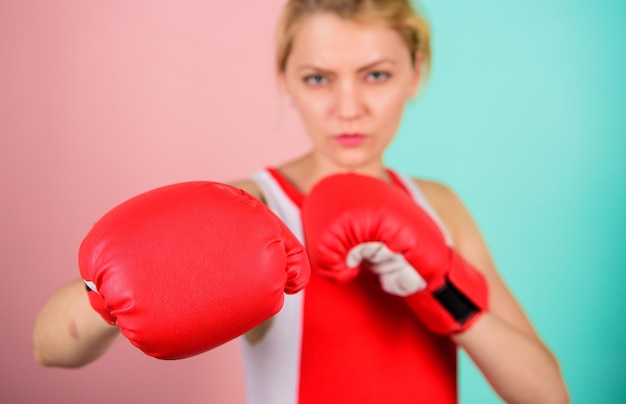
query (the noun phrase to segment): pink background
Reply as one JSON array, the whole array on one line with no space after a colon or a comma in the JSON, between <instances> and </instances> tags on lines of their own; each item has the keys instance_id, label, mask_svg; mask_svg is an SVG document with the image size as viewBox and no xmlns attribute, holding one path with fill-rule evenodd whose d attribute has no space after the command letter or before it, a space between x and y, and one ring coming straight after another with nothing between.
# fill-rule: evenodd
<instances>
[{"instance_id":1,"label":"pink background","mask_svg":"<svg viewBox=\"0 0 626 404\"><path fill-rule=\"evenodd\" d=\"M47 298L62 284L78 276L76 249L92 222L117 203L145 190L169 183L199 179L229 181L242 178L261 166L279 163L304 151L308 143L291 110L279 119L281 107L273 78L273 29L282 1L217 2L183 1L69 1L18 0L0 2L0 181L2 188L0 223L0 265L4 275L0 288L0 321L4 327L0 355L0 403L86 403L137 402L162 403L242 403L244 394L237 344L233 342L209 353L183 361L164 362L146 356L122 339L102 359L79 370L47 369L36 364L32 355L31 333L36 314Z\"/></svg>"}]
</instances>

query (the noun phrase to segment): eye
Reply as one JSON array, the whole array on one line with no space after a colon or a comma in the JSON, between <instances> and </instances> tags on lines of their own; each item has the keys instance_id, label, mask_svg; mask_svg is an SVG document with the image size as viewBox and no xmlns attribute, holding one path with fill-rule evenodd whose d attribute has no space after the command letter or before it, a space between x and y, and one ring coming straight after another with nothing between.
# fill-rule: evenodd
<instances>
[{"instance_id":1,"label":"eye","mask_svg":"<svg viewBox=\"0 0 626 404\"><path fill-rule=\"evenodd\" d=\"M390 78L391 76L388 72L380 71L372 71L366 76L366 80L372 82L381 82L386 80Z\"/></svg>"},{"instance_id":2,"label":"eye","mask_svg":"<svg viewBox=\"0 0 626 404\"><path fill-rule=\"evenodd\" d=\"M314 75L309 75L305 77L303 79L306 84L313 86L319 86L327 83L328 79L324 76L320 74L312 74Z\"/></svg>"}]
</instances>

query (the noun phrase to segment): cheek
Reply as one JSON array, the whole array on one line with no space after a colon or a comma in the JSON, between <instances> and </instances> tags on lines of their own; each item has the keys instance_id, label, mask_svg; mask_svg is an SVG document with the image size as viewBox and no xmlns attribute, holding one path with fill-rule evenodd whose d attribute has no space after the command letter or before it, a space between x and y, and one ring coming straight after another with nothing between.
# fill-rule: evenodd
<instances>
[{"instance_id":1,"label":"cheek","mask_svg":"<svg viewBox=\"0 0 626 404\"><path fill-rule=\"evenodd\" d=\"M294 105L305 125L309 127L319 125L328 110L328 104L329 102L327 98L317 95L311 95L300 97L294 100Z\"/></svg>"},{"instance_id":2,"label":"cheek","mask_svg":"<svg viewBox=\"0 0 626 404\"><path fill-rule=\"evenodd\" d=\"M400 88L394 91L388 91L372 97L373 109L381 123L387 125L397 125L402 116L407 99L406 90L402 88Z\"/></svg>"}]
</instances>

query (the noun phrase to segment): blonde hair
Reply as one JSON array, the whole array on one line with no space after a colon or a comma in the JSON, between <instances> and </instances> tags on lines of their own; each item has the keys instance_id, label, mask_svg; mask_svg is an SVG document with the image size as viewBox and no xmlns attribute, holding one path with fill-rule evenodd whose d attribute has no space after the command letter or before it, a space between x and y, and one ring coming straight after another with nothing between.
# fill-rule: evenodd
<instances>
[{"instance_id":1,"label":"blonde hair","mask_svg":"<svg viewBox=\"0 0 626 404\"><path fill-rule=\"evenodd\" d=\"M426 77L430 69L431 63L430 28L425 18L417 12L409 0L289 0L285 6L278 22L276 34L276 66L277 72L284 72L288 61L299 22L306 17L318 13L330 13L344 19L353 21L381 23L397 32L406 44L412 58L413 63L421 63L423 69L422 76Z\"/></svg>"}]
</instances>

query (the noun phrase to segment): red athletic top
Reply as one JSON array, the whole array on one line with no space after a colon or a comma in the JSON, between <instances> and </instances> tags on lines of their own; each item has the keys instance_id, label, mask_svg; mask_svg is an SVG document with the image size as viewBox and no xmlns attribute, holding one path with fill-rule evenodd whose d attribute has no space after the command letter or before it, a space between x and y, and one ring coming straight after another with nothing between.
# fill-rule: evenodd
<instances>
[{"instance_id":1,"label":"red athletic top","mask_svg":"<svg viewBox=\"0 0 626 404\"><path fill-rule=\"evenodd\" d=\"M313 268L311 279L304 292L301 323L292 326L302 328L297 393L299 404L368 403L385 404L418 403L457 403L457 348L450 339L432 333L425 329L400 298L386 293L380 288L374 275L364 270L354 282L336 283L322 277ZM295 206L301 207L305 196L276 170L269 168L268 172ZM403 177L389 170L393 183L413 196L415 192Z\"/></svg>"}]
</instances>

